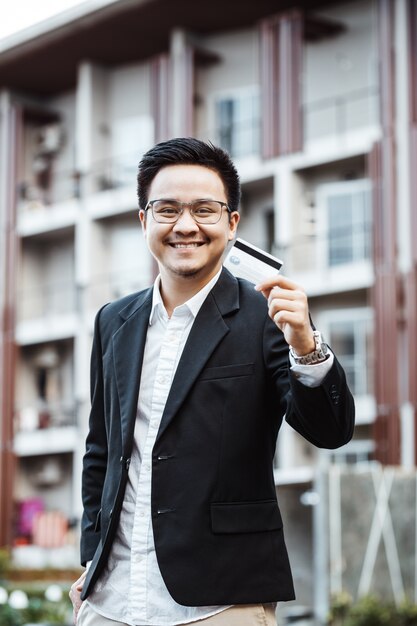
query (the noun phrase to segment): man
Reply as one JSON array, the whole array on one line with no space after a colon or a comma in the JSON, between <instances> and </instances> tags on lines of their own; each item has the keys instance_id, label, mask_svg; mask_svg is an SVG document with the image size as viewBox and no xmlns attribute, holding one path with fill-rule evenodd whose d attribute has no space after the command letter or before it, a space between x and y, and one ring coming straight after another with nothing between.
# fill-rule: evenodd
<instances>
[{"instance_id":1,"label":"man","mask_svg":"<svg viewBox=\"0 0 417 626\"><path fill-rule=\"evenodd\" d=\"M154 147L141 160L138 177L139 215L143 232L160 272L154 287L102 307L96 318L91 367L92 410L84 464L81 558L88 571L72 586L71 595L80 626L170 626L195 622L205 626L275 624L275 602L295 598L275 490L272 465L277 434L283 418L315 446L333 448L345 444L353 434L354 408L342 368L310 325L307 297L301 288L280 274L256 287L235 278L221 265L225 250L237 231L240 190L238 175L228 155L220 149L191 138L170 140Z\"/></svg>"}]
</instances>

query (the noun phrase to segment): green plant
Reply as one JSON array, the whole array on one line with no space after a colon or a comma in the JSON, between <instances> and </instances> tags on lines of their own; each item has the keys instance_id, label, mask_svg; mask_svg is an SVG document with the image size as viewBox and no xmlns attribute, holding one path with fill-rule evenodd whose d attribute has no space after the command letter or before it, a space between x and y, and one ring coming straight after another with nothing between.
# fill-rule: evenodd
<instances>
[{"instance_id":1,"label":"green plant","mask_svg":"<svg viewBox=\"0 0 417 626\"><path fill-rule=\"evenodd\" d=\"M402 603L398 609L399 626L417 626L417 605L411 603L411 602L407 600Z\"/></svg>"},{"instance_id":2,"label":"green plant","mask_svg":"<svg viewBox=\"0 0 417 626\"><path fill-rule=\"evenodd\" d=\"M348 616L351 609L353 600L350 594L346 592L341 592L333 597L332 602L331 608L328 620L329 625L334 626L342 626L346 617Z\"/></svg>"},{"instance_id":3,"label":"green plant","mask_svg":"<svg viewBox=\"0 0 417 626\"><path fill-rule=\"evenodd\" d=\"M7 604L0 604L0 622L1 626L23 626L23 618L19 611L12 608Z\"/></svg>"},{"instance_id":4,"label":"green plant","mask_svg":"<svg viewBox=\"0 0 417 626\"><path fill-rule=\"evenodd\" d=\"M10 567L10 556L9 551L5 548L0 548L0 580L4 580L7 576L8 571Z\"/></svg>"},{"instance_id":5,"label":"green plant","mask_svg":"<svg viewBox=\"0 0 417 626\"><path fill-rule=\"evenodd\" d=\"M355 604L352 608L345 622L345 626L395 626L395 617L394 613L395 609L390 605L383 603L373 596L363 597L357 604Z\"/></svg>"},{"instance_id":6,"label":"green plant","mask_svg":"<svg viewBox=\"0 0 417 626\"><path fill-rule=\"evenodd\" d=\"M29 600L29 604L27 608L22 610L23 619L25 623L44 623L57 625L66 624L67 611L67 607L66 603L58 602L60 603L54 603L48 602L38 597L34 597Z\"/></svg>"},{"instance_id":7,"label":"green plant","mask_svg":"<svg viewBox=\"0 0 417 626\"><path fill-rule=\"evenodd\" d=\"M401 605L397 607L392 603L381 600L373 596L367 596L354 603L349 595L344 592L334 597L332 603L328 621L329 626L417 626L417 606L406 599Z\"/></svg>"}]
</instances>

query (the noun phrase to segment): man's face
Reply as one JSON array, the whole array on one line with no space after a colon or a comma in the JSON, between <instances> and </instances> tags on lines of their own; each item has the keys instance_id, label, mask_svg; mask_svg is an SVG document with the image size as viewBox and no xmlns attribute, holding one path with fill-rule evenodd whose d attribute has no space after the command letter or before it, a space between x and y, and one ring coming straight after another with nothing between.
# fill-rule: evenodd
<instances>
[{"instance_id":1,"label":"man's face","mask_svg":"<svg viewBox=\"0 0 417 626\"><path fill-rule=\"evenodd\" d=\"M166 276L180 280L195 280L202 283L207 282L217 273L221 266L223 254L228 242L233 239L240 216L236 211L230 215L224 207L219 221L215 224L197 224L186 207L176 224L162 224L155 221L149 208L146 217L144 211L140 211L140 218L150 251L157 260L162 279ZM215 171L199 165L175 165L162 168L154 178L149 189L148 200L163 199L171 199L183 202L190 202L200 199L209 199L227 203L227 199L223 183L220 177Z\"/></svg>"}]
</instances>

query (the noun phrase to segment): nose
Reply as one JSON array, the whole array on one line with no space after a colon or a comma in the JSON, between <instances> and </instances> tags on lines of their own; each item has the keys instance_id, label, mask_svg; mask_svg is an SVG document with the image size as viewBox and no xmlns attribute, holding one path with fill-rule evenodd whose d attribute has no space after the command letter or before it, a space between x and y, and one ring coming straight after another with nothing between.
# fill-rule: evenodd
<instances>
[{"instance_id":1,"label":"nose","mask_svg":"<svg viewBox=\"0 0 417 626\"><path fill-rule=\"evenodd\" d=\"M177 222L174 224L173 229L174 232L183 233L191 233L198 232L199 228L198 225L193 218L188 208L184 208L183 212L180 216Z\"/></svg>"}]
</instances>

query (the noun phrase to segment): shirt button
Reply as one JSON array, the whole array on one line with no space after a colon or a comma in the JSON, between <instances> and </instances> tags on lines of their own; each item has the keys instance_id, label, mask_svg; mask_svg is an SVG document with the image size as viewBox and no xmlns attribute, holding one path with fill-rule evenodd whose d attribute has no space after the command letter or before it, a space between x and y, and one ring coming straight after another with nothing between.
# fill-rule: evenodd
<instances>
[{"instance_id":1,"label":"shirt button","mask_svg":"<svg viewBox=\"0 0 417 626\"><path fill-rule=\"evenodd\" d=\"M158 382L161 384L164 384L166 382L166 378L165 376L161 376L158 378Z\"/></svg>"},{"instance_id":2,"label":"shirt button","mask_svg":"<svg viewBox=\"0 0 417 626\"><path fill-rule=\"evenodd\" d=\"M140 512L140 517L144 517L145 513L143 510L141 511Z\"/></svg>"},{"instance_id":3,"label":"shirt button","mask_svg":"<svg viewBox=\"0 0 417 626\"><path fill-rule=\"evenodd\" d=\"M150 466L151 465L147 464L144 466L146 471L149 471L150 470Z\"/></svg>"}]
</instances>

